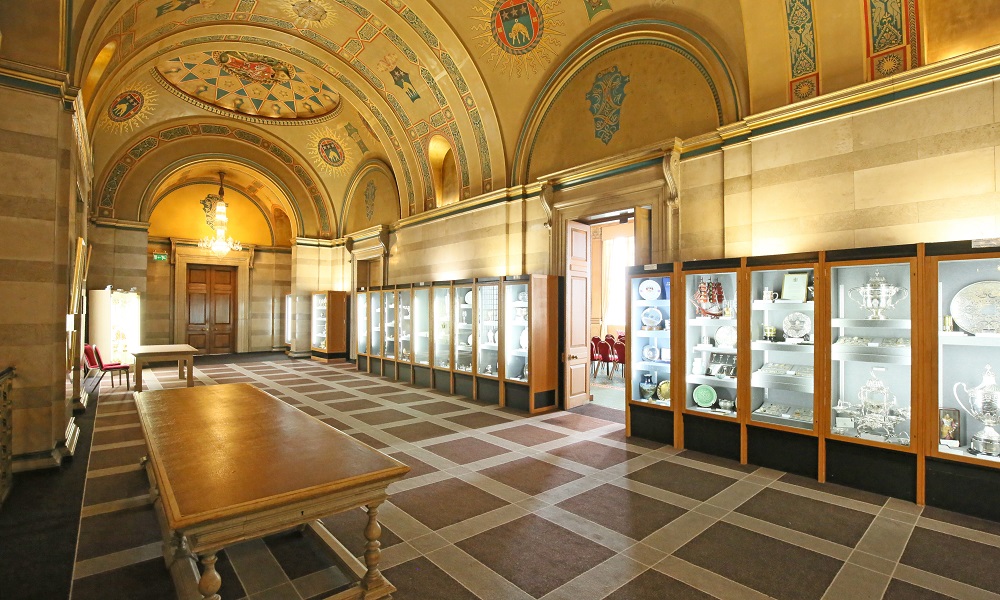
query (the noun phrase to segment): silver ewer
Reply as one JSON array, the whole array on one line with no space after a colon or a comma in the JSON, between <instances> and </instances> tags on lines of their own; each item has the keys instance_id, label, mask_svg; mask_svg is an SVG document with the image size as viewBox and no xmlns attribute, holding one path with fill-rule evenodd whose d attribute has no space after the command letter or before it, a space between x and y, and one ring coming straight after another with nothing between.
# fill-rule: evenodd
<instances>
[{"instance_id":1,"label":"silver ewer","mask_svg":"<svg viewBox=\"0 0 1000 600\"><path fill-rule=\"evenodd\" d=\"M1000 456L1000 435L994 428L1000 421L1000 389L997 384L995 376L990 365L986 365L982 382L974 388L970 388L963 382L956 383L953 389L954 395L960 406L985 425L984 429L974 435L970 443L970 452L996 456ZM968 397L968 407L962 401L957 392L960 385Z\"/></svg>"},{"instance_id":2,"label":"silver ewer","mask_svg":"<svg viewBox=\"0 0 1000 600\"><path fill-rule=\"evenodd\" d=\"M871 312L866 319L873 320L886 320L885 311L895 308L896 304L907 297L909 291L904 288L888 283L884 277L876 270L874 275L870 278L867 284L848 290L848 296L862 307Z\"/></svg>"}]
</instances>

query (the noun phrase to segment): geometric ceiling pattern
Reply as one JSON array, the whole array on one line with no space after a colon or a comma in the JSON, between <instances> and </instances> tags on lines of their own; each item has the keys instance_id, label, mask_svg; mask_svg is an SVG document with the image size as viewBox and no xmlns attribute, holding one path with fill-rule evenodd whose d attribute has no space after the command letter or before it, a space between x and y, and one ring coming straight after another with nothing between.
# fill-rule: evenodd
<instances>
[{"instance_id":1,"label":"geometric ceiling pattern","mask_svg":"<svg viewBox=\"0 0 1000 600\"><path fill-rule=\"evenodd\" d=\"M339 107L340 95L317 77L288 63L269 56L247 52L224 50L211 52L199 52L171 58L158 64L156 69L164 79L189 96L206 103L238 113L274 119L308 119L323 116Z\"/></svg>"}]
</instances>

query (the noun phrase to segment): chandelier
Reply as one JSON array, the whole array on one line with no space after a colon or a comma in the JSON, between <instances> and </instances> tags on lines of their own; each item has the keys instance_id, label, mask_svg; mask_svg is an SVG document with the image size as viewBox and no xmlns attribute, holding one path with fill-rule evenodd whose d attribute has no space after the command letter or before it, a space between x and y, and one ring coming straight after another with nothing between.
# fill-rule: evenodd
<instances>
[{"instance_id":1,"label":"chandelier","mask_svg":"<svg viewBox=\"0 0 1000 600\"><path fill-rule=\"evenodd\" d=\"M206 215L206 224L214 230L214 236L206 236L199 242L198 247L211 251L216 257L223 257L230 251L240 251L242 247L241 243L234 240L231 236L227 236L228 219L227 214L227 206L224 200L224 188L223 184L224 172L219 171L220 186L218 194L209 194L201 202Z\"/></svg>"}]
</instances>

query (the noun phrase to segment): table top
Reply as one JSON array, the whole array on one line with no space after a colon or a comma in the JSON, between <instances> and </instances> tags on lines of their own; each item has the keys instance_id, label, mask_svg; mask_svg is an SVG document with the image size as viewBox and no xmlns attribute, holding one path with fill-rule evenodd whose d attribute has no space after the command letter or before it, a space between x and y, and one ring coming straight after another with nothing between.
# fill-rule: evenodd
<instances>
[{"instance_id":1,"label":"table top","mask_svg":"<svg viewBox=\"0 0 1000 600\"><path fill-rule=\"evenodd\" d=\"M133 347L129 352L135 356L162 355L175 354L180 355L195 354L198 350L194 347L187 344L169 344L167 345L141 345Z\"/></svg>"},{"instance_id":2,"label":"table top","mask_svg":"<svg viewBox=\"0 0 1000 600\"><path fill-rule=\"evenodd\" d=\"M173 531L218 519L254 513L371 484L398 480L410 470L406 465L250 385L239 383L139 392L134 394L169 526Z\"/></svg>"}]
</instances>

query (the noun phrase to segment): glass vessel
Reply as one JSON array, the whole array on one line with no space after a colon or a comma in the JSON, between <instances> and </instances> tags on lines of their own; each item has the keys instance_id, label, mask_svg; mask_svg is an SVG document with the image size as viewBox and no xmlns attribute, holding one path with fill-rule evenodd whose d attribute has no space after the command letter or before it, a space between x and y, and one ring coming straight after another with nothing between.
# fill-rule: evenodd
<instances>
[{"instance_id":1,"label":"glass vessel","mask_svg":"<svg viewBox=\"0 0 1000 600\"><path fill-rule=\"evenodd\" d=\"M736 313L737 281L736 271L691 274L686 276L686 320L685 377L686 385L685 407L689 410L736 418L737 366L737 317Z\"/></svg>"},{"instance_id":2,"label":"glass vessel","mask_svg":"<svg viewBox=\"0 0 1000 600\"><path fill-rule=\"evenodd\" d=\"M383 334L382 327L382 292L369 292L370 315L370 329L371 333L370 348L370 354L373 356L382 356L382 338Z\"/></svg>"},{"instance_id":3,"label":"glass vessel","mask_svg":"<svg viewBox=\"0 0 1000 600\"><path fill-rule=\"evenodd\" d=\"M809 430L813 430L814 416L814 388L815 356L813 340L815 333L814 299L810 297L809 290L814 288L814 272L810 267L782 270L753 271L751 279L751 420Z\"/></svg>"},{"instance_id":4,"label":"glass vessel","mask_svg":"<svg viewBox=\"0 0 1000 600\"><path fill-rule=\"evenodd\" d=\"M472 372L473 330L473 286L469 285L455 285L454 290L454 333L455 371Z\"/></svg>"},{"instance_id":5,"label":"glass vessel","mask_svg":"<svg viewBox=\"0 0 1000 600\"><path fill-rule=\"evenodd\" d=\"M905 446L910 445L911 381L912 349L911 344L910 263L832 266L831 271L831 406L830 433Z\"/></svg>"},{"instance_id":6,"label":"glass vessel","mask_svg":"<svg viewBox=\"0 0 1000 600\"><path fill-rule=\"evenodd\" d=\"M478 374L499 377L498 361L499 353L499 283L490 283L476 285L478 302L476 309L477 318L476 338L478 342L477 347L478 351L477 364Z\"/></svg>"},{"instance_id":7,"label":"glass vessel","mask_svg":"<svg viewBox=\"0 0 1000 600\"><path fill-rule=\"evenodd\" d=\"M368 354L368 324L369 326L367 307L367 301L368 295L363 292L356 294L357 310L357 354Z\"/></svg>"},{"instance_id":8,"label":"glass vessel","mask_svg":"<svg viewBox=\"0 0 1000 600\"><path fill-rule=\"evenodd\" d=\"M504 286L504 335L505 379L526 382L529 376L528 365L528 358L530 335L529 327L530 321L527 282L507 282Z\"/></svg>"},{"instance_id":9,"label":"glass vessel","mask_svg":"<svg viewBox=\"0 0 1000 600\"><path fill-rule=\"evenodd\" d=\"M433 332L433 359L435 368L452 369L451 334L451 288L434 286L433 291L434 302L433 307L433 319L434 323Z\"/></svg>"},{"instance_id":10,"label":"glass vessel","mask_svg":"<svg viewBox=\"0 0 1000 600\"><path fill-rule=\"evenodd\" d=\"M412 313L412 324L413 338L412 342L413 354L413 359L416 364L425 365L430 365L430 288L415 288L413 292Z\"/></svg>"},{"instance_id":11,"label":"glass vessel","mask_svg":"<svg viewBox=\"0 0 1000 600\"><path fill-rule=\"evenodd\" d=\"M671 368L671 351L670 276L644 274L637 277L632 277L630 283L631 305L630 339L631 345L631 377L632 401L671 406L670 388ZM617 353L624 349L624 343L618 345L616 340Z\"/></svg>"}]
</instances>

